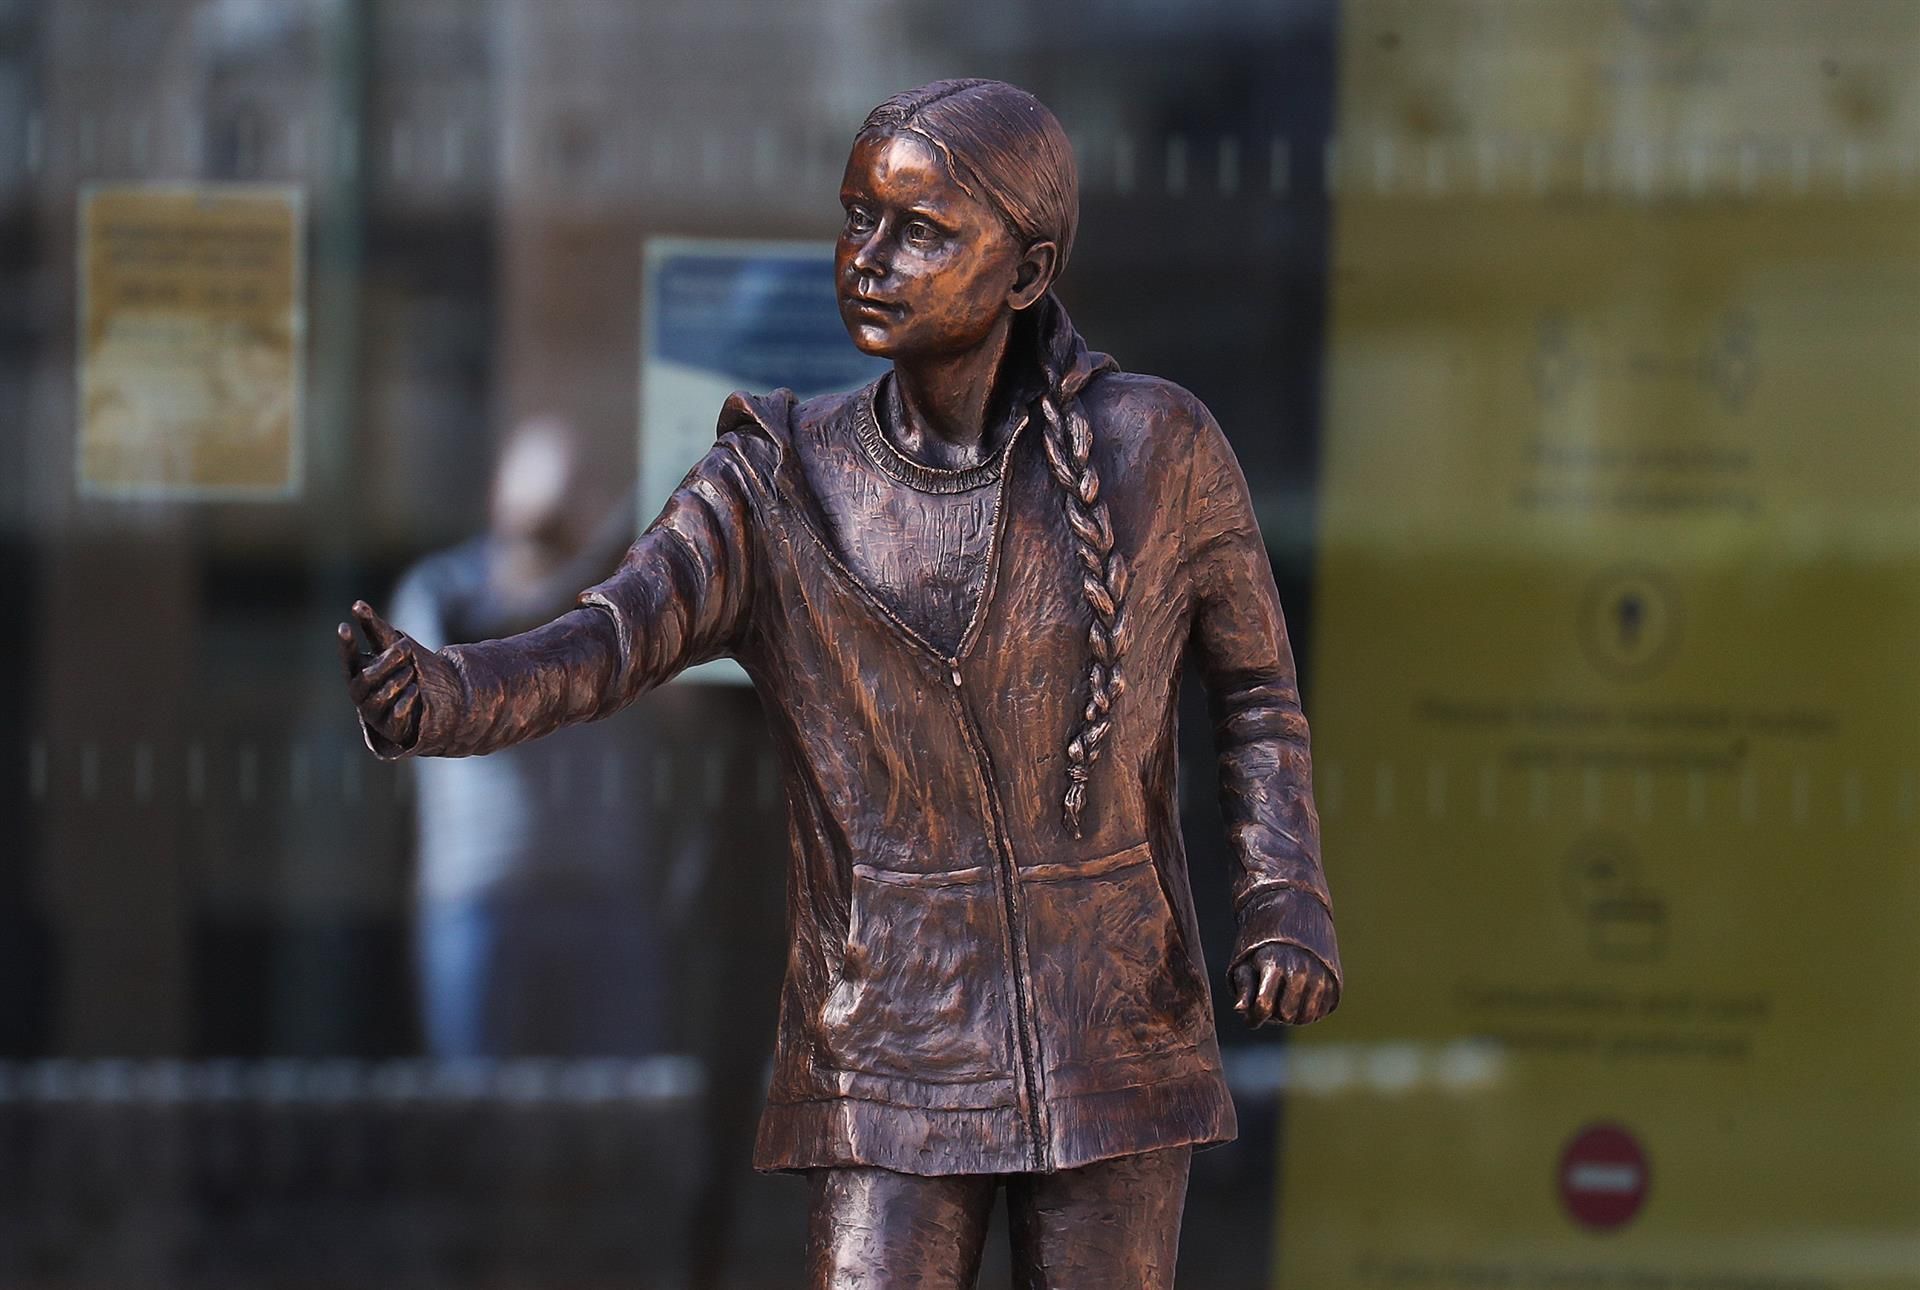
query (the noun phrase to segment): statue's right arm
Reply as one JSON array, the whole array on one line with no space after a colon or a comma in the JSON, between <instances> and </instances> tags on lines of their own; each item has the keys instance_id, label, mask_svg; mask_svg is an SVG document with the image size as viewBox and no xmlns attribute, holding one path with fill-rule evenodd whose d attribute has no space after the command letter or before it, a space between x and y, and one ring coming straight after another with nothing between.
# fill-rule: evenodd
<instances>
[{"instance_id":1,"label":"statue's right arm","mask_svg":"<svg viewBox=\"0 0 1920 1290\"><path fill-rule=\"evenodd\" d=\"M746 462L726 435L679 485L659 516L633 544L612 576L579 594L580 607L539 628L512 637L418 652L419 715L416 736L404 746L369 738L369 746L381 757L479 755L549 733L561 726L605 717L692 664L730 653L748 628L753 577L751 495Z\"/></svg>"}]
</instances>

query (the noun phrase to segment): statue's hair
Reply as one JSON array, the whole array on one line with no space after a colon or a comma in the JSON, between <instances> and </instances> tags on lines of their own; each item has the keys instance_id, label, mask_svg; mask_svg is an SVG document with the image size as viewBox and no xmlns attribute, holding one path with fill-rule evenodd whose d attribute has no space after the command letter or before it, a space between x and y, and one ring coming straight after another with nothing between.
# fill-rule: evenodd
<instances>
[{"instance_id":1,"label":"statue's hair","mask_svg":"<svg viewBox=\"0 0 1920 1290\"><path fill-rule=\"evenodd\" d=\"M1049 240L1058 247L1053 269L1056 279L1072 248L1078 220L1077 172L1070 143L1055 116L1033 96L1003 81L942 80L894 96L870 112L858 135L905 133L921 138L939 153L955 183L996 210L1023 247ZM1062 810L1067 831L1079 837L1091 769L1111 728L1114 707L1124 688L1121 664L1130 637L1126 610L1129 570L1119 549L1092 456L1094 431L1077 394L1065 385L1079 344L1062 308L1049 289L1038 305L1036 326L1015 331L1036 338L1034 361L1046 380L1033 405L1051 471L1061 490L1064 514L1073 538L1082 593L1091 613L1085 702L1065 749L1067 774Z\"/></svg>"}]
</instances>

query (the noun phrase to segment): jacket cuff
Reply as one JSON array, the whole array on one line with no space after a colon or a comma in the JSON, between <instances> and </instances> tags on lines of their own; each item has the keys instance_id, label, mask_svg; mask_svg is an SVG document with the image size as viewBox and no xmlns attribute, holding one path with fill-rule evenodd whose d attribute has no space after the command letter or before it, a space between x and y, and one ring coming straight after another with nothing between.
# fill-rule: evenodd
<instances>
[{"instance_id":1,"label":"jacket cuff","mask_svg":"<svg viewBox=\"0 0 1920 1290\"><path fill-rule=\"evenodd\" d=\"M404 745L394 743L377 734L367 723L364 718L355 714L366 747L381 761L393 761L413 755L418 747L418 732L413 743Z\"/></svg>"},{"instance_id":2,"label":"jacket cuff","mask_svg":"<svg viewBox=\"0 0 1920 1290\"><path fill-rule=\"evenodd\" d=\"M454 645L435 651L421 651L435 659L441 667L422 659L417 672L421 695L421 714L414 743L406 752L420 756L463 756L473 752L472 747L461 747L462 727L475 708L473 680L461 646Z\"/></svg>"},{"instance_id":3,"label":"jacket cuff","mask_svg":"<svg viewBox=\"0 0 1920 1290\"><path fill-rule=\"evenodd\" d=\"M1262 891L1249 898L1239 909L1237 934L1228 974L1257 949L1268 944L1294 945L1310 954L1325 966L1338 988L1343 983L1332 913L1316 894L1303 888L1279 888Z\"/></svg>"}]
</instances>

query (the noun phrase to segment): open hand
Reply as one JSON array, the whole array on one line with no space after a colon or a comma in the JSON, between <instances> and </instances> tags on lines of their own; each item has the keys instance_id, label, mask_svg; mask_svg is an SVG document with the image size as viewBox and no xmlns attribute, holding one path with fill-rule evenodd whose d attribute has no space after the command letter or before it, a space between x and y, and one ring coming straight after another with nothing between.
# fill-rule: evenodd
<instances>
[{"instance_id":1,"label":"open hand","mask_svg":"<svg viewBox=\"0 0 1920 1290\"><path fill-rule=\"evenodd\" d=\"M422 655L431 654L411 638L393 628L364 601L356 601L350 612L371 645L369 650L362 651L352 624L339 623L337 634L348 680L349 695L369 733L397 749L407 748L417 740L424 711L421 673Z\"/></svg>"},{"instance_id":2,"label":"open hand","mask_svg":"<svg viewBox=\"0 0 1920 1290\"><path fill-rule=\"evenodd\" d=\"M1261 946L1235 966L1230 977L1236 993L1235 1007L1251 1027L1273 1022L1292 1025L1306 1025L1327 1015L1338 1001L1339 986L1320 959L1293 944L1274 943Z\"/></svg>"}]
</instances>

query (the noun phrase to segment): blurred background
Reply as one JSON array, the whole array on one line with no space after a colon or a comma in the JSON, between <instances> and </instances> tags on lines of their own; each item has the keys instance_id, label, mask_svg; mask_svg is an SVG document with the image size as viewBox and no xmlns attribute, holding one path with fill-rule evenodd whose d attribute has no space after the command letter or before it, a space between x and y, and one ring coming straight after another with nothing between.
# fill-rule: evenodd
<instances>
[{"instance_id":1,"label":"blurred background","mask_svg":"<svg viewBox=\"0 0 1920 1290\"><path fill-rule=\"evenodd\" d=\"M781 1287L796 1281L804 1186L748 1170L783 948L784 809L752 692L722 669L662 689L614 720L475 763L378 765L353 730L330 630L364 596L429 644L499 635L545 620L605 571L698 452L727 389L848 386L872 375L837 330L823 256L851 132L888 93L946 75L1000 76L1036 92L1065 122L1082 165L1082 234L1061 292L1091 344L1197 392L1224 424L1251 481L1301 665L1349 986L1339 1014L1299 1036L1220 1025L1244 1134L1196 1159L1181 1258L1182 1285L1755 1290L1920 1286L1920 680L1920 4L1912 0L702 0L0 0L0 1285ZM1205 697L1188 684L1181 729L1183 817L1214 964L1230 932Z\"/></svg>"}]
</instances>

